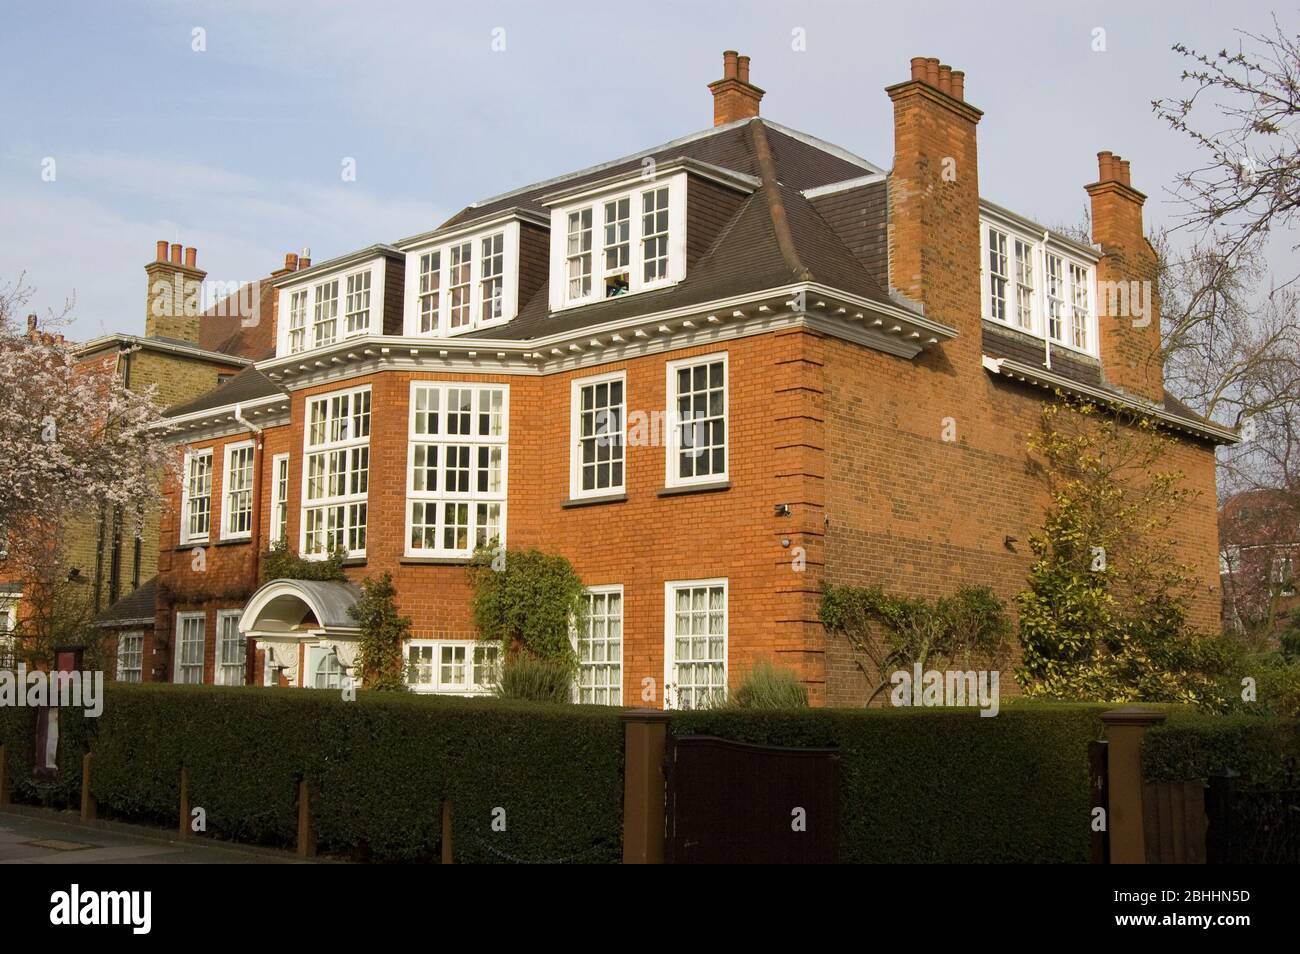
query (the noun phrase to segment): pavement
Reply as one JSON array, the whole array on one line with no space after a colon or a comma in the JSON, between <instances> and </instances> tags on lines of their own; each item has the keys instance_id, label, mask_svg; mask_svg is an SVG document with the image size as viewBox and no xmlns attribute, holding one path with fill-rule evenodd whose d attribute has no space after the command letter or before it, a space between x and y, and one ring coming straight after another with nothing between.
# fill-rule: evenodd
<instances>
[{"instance_id":1,"label":"pavement","mask_svg":"<svg viewBox=\"0 0 1300 954\"><path fill-rule=\"evenodd\" d=\"M8 806L0 809L0 864L270 864L303 863L294 854L268 849L234 846L198 838L181 840L166 830L106 821L82 823L77 813L22 807Z\"/></svg>"}]
</instances>

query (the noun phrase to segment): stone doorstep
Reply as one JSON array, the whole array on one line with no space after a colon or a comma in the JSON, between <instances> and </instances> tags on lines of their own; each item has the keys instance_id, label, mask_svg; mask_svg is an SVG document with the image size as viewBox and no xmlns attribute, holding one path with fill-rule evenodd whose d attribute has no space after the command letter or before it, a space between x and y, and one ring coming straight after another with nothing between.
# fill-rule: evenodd
<instances>
[{"instance_id":1,"label":"stone doorstep","mask_svg":"<svg viewBox=\"0 0 1300 954\"><path fill-rule=\"evenodd\" d=\"M82 822L76 810L66 811L11 803L0 808L0 820L7 814L26 817L67 827L81 832L102 831L179 847L199 847L239 854L264 856L268 859L287 860L304 863L349 863L338 859L319 857L303 860L293 851L223 841L199 834L193 834L183 839L169 829L105 819ZM67 841L60 839L46 839L25 844L68 851L99 847L90 843Z\"/></svg>"}]
</instances>

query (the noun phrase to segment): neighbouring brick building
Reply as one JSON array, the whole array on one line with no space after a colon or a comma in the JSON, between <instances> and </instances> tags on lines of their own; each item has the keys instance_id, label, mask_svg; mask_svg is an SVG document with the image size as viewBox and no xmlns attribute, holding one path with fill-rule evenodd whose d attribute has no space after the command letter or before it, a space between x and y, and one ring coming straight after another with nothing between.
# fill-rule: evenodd
<instances>
[{"instance_id":1,"label":"neighbouring brick building","mask_svg":"<svg viewBox=\"0 0 1300 954\"><path fill-rule=\"evenodd\" d=\"M1296 623L1300 603L1296 574L1300 573L1300 515L1294 495L1275 489L1255 489L1234 494L1226 500L1220 510L1220 567L1223 597L1223 621L1226 628L1263 637L1272 636Z\"/></svg>"},{"instance_id":2,"label":"neighbouring brick building","mask_svg":"<svg viewBox=\"0 0 1300 954\"><path fill-rule=\"evenodd\" d=\"M748 58L728 52L713 91L714 127L672 142L470 205L434 230L283 274L274 280L274 353L211 393L169 409L184 445L184 479L165 500L153 638L142 641L144 679L334 686L354 660L356 629L347 612L360 578L390 570L415 631L407 652L415 689L467 693L483 690L494 648L475 644L464 566L475 544L493 540L565 554L589 587L594 626L581 646L581 700L698 706L763 658L797 670L817 703L860 704L866 691L848 647L828 637L817 618L823 582L879 584L893 591L936 597L964 583L988 583L1007 599L1023 587L1030 554L1023 543L1040 522L1045 493L1026 469L1026 440L1054 390L1119 402L1150 416L1177 437L1176 461L1202 496L1183 526L1183 553L1200 582L1192 620L1213 629L1219 613L1213 447L1236 438L1166 395L1157 357L1160 322L1098 317L1098 289L1155 276L1127 161L1103 152L1090 195L1096 247L1070 240L979 196L976 129L982 113L964 99L964 76L933 60L913 59L911 78L887 89L895 110L895 157L889 172L824 141L758 117L763 91L750 82ZM344 546L350 583L258 582L260 554L276 539L310 558Z\"/></svg>"}]
</instances>

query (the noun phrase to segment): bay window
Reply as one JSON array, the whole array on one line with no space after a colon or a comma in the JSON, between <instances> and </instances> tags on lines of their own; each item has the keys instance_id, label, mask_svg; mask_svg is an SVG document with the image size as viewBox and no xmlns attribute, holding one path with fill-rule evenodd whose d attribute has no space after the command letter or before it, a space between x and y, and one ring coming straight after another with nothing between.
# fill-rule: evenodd
<instances>
[{"instance_id":1,"label":"bay window","mask_svg":"<svg viewBox=\"0 0 1300 954\"><path fill-rule=\"evenodd\" d=\"M407 499L407 556L469 557L479 545L504 544L506 520L508 417L508 386L493 385L416 382L411 383Z\"/></svg>"},{"instance_id":2,"label":"bay window","mask_svg":"<svg viewBox=\"0 0 1300 954\"><path fill-rule=\"evenodd\" d=\"M340 548L351 556L363 556L366 549L371 393L367 387L310 399L307 404L307 423L304 439L301 551L305 557L323 557Z\"/></svg>"}]
</instances>

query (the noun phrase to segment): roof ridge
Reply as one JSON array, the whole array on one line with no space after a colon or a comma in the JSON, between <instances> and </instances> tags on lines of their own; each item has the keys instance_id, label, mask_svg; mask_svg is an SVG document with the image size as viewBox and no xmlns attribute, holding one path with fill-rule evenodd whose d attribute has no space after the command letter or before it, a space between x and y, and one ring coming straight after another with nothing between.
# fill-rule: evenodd
<instances>
[{"instance_id":1,"label":"roof ridge","mask_svg":"<svg viewBox=\"0 0 1300 954\"><path fill-rule=\"evenodd\" d=\"M766 197L769 215L775 232L779 249L786 264L798 280L812 280L812 275L803 264L795 247L782 197L778 188L779 183L764 124L760 121L750 123L750 130L759 166L762 189Z\"/></svg>"}]
</instances>

